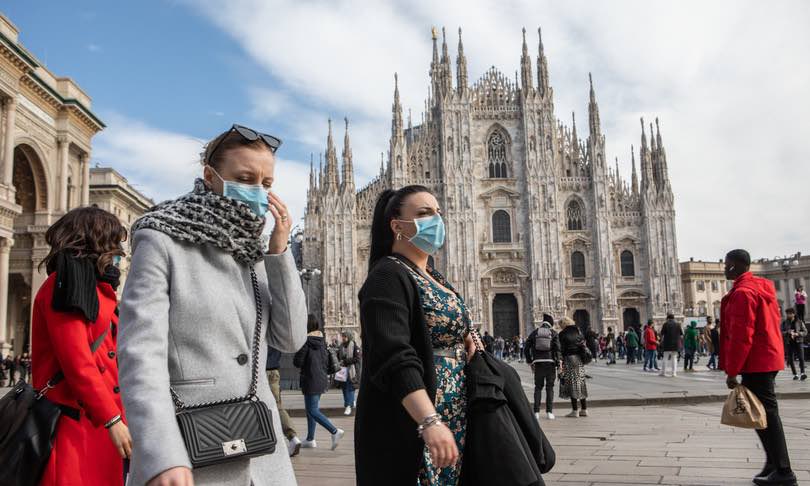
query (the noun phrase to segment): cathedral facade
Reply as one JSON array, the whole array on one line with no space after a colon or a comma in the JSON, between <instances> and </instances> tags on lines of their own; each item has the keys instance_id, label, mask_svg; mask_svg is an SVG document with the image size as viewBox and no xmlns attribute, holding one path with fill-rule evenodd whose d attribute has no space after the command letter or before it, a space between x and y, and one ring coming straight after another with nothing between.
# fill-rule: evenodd
<instances>
[{"instance_id":1,"label":"cathedral facade","mask_svg":"<svg viewBox=\"0 0 810 486\"><path fill-rule=\"evenodd\" d=\"M578 133L575 118L569 126L558 120L542 42L533 68L524 32L519 74L513 82L493 67L470 85L460 29L454 75L444 31L441 48L434 28L429 92L422 124L404 123L396 74L388 155L377 177L360 189L356 190L348 123L339 162L330 120L324 164L311 170L303 235L303 264L310 311L321 318L330 336L343 329L359 329L358 293L367 272L371 220L375 201L382 190L418 183L429 187L437 197L445 220L448 238L435 260L436 266L465 298L476 326L502 337L525 336L534 323L550 318L572 317L582 329L605 330L635 326L649 318L662 321L667 313L682 314L681 276L677 256L673 194L668 175L667 160L657 120L647 128L642 120L638 172L632 147L632 173L629 181L609 164L592 80L590 84L587 127Z\"/></svg>"}]
</instances>

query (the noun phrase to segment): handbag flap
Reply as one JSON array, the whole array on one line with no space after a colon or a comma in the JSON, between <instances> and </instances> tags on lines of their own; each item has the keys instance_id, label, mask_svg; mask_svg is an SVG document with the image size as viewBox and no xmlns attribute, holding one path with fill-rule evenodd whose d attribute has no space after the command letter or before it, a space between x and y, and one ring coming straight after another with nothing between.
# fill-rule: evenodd
<instances>
[{"instance_id":1,"label":"handbag flap","mask_svg":"<svg viewBox=\"0 0 810 486\"><path fill-rule=\"evenodd\" d=\"M275 449L276 440L271 421L271 413L262 401L247 401L204 408L186 410L177 414L177 419L183 434L190 460L196 468L210 463L218 463L226 460L272 453Z\"/></svg>"}]
</instances>

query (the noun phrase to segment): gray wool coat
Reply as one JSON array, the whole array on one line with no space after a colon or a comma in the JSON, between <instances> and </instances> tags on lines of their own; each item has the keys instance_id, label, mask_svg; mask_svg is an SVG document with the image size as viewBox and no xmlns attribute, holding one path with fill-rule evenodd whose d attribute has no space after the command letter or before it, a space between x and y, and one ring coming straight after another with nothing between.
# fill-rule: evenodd
<instances>
[{"instance_id":1,"label":"gray wool coat","mask_svg":"<svg viewBox=\"0 0 810 486\"><path fill-rule=\"evenodd\" d=\"M191 466L175 416L175 411L169 389L170 383L187 405L245 395L251 383L251 350L255 319L255 304L249 271L225 252L211 245L197 245L173 240L167 234L144 228L134 234L132 262L120 306L120 328L118 338L120 388L133 441L133 452L128 485L141 486L161 472L176 466ZM255 267L262 297L265 332L261 341L259 365L266 363L267 343L284 352L296 352L306 341L306 303L292 254L288 250L280 255L269 255ZM271 410L278 443L274 454L193 470L195 485L267 486L288 486L296 483L280 423L277 407L264 373L259 373L258 396Z\"/></svg>"}]
</instances>

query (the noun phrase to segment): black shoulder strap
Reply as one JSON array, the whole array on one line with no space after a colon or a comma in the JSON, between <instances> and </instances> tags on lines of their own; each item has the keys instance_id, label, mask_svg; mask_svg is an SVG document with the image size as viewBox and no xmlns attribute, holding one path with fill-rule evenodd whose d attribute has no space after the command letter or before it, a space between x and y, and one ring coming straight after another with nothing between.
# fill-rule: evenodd
<instances>
[{"instance_id":1,"label":"black shoulder strap","mask_svg":"<svg viewBox=\"0 0 810 486\"><path fill-rule=\"evenodd\" d=\"M100 346L104 340L108 332L112 329L113 324L111 320L109 327L102 332L90 346L91 354L95 353ZM60 370L49 380L45 388L42 393L43 395L48 388L52 388L64 379L64 373Z\"/></svg>"}]
</instances>

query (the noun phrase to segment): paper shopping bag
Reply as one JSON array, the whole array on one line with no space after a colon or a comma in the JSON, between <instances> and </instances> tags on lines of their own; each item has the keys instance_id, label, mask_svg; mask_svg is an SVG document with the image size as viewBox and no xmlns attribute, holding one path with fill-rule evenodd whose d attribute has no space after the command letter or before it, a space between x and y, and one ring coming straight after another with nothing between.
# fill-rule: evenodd
<instances>
[{"instance_id":1,"label":"paper shopping bag","mask_svg":"<svg viewBox=\"0 0 810 486\"><path fill-rule=\"evenodd\" d=\"M767 428L767 419L763 405L759 400L749 389L744 386L738 384L729 394L726 400L722 411L721 422L723 424L736 427L758 429L763 429Z\"/></svg>"}]
</instances>

